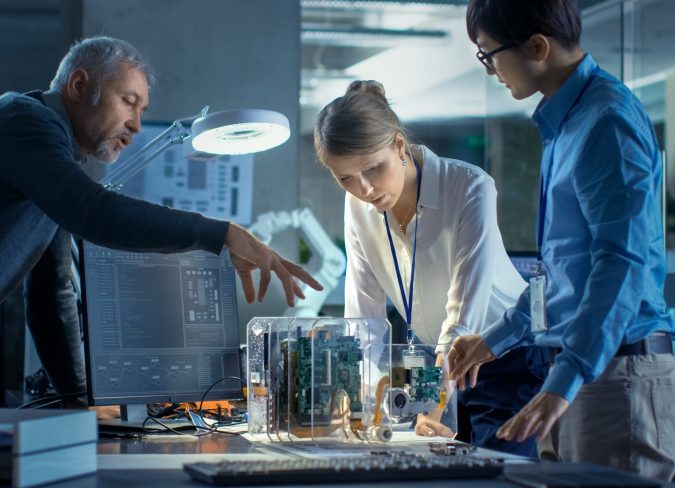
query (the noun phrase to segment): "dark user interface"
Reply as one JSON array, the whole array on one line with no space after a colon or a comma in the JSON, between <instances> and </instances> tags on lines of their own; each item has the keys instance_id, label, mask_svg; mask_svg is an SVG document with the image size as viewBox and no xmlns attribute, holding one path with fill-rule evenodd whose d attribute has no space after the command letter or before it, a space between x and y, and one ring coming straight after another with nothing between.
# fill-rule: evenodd
<instances>
[{"instance_id":1,"label":"dark user interface","mask_svg":"<svg viewBox=\"0 0 675 488\"><path fill-rule=\"evenodd\" d=\"M238 350L239 344L237 324L234 270L225 251L220 257L199 251L179 254L137 253L111 250L85 242L84 250L88 344L88 360L94 397L120 397L159 394L178 395L202 392L217 380L225 376L238 376L239 368Z\"/></svg>"}]
</instances>

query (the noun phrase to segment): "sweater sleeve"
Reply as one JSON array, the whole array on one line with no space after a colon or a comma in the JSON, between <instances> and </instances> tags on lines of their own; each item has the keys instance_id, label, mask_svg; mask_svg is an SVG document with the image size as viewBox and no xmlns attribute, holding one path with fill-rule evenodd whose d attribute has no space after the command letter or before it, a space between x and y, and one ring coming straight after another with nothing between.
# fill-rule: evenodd
<instances>
[{"instance_id":1,"label":"sweater sleeve","mask_svg":"<svg viewBox=\"0 0 675 488\"><path fill-rule=\"evenodd\" d=\"M168 253L200 249L217 254L221 252L228 229L229 222L206 218L197 213L176 210L129 197L107 190L87 176L78 165L70 141L70 131L56 113L38 104L26 103L12 106L9 115L0 119L0 131L3 135L3 145L0 149L0 158L4 185L16 191L18 197L31 201L60 226L80 237L103 246L125 250Z\"/></svg>"}]
</instances>

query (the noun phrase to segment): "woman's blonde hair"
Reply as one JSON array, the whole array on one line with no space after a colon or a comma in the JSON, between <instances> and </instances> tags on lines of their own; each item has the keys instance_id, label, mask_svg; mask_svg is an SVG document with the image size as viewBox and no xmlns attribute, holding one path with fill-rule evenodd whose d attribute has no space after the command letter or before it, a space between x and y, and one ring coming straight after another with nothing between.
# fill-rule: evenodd
<instances>
[{"instance_id":1,"label":"woman's blonde hair","mask_svg":"<svg viewBox=\"0 0 675 488\"><path fill-rule=\"evenodd\" d=\"M384 87L378 81L369 81L355 81L350 84L343 96L336 99L324 107L318 115L314 130L314 145L319 159L323 162L327 155L340 156L348 156L374 153L393 143L400 132L405 138L405 132L397 116L390 106L385 94Z\"/></svg>"}]
</instances>

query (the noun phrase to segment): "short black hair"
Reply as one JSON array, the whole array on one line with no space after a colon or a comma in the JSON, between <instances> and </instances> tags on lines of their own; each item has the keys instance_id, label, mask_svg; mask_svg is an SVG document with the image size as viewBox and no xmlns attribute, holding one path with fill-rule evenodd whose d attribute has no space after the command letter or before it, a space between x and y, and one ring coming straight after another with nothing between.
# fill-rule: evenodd
<instances>
[{"instance_id":1,"label":"short black hair","mask_svg":"<svg viewBox=\"0 0 675 488\"><path fill-rule=\"evenodd\" d=\"M475 44L480 30L501 44L524 44L532 35L541 34L555 39L564 47L569 49L578 45L581 32L581 15L577 0L468 0L466 19L468 35Z\"/></svg>"}]
</instances>

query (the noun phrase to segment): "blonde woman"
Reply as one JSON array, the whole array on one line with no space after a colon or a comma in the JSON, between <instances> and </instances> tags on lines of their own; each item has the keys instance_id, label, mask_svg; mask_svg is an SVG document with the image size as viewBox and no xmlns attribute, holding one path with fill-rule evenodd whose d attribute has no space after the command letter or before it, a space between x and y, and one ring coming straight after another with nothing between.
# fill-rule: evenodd
<instances>
[{"instance_id":1,"label":"blonde woman","mask_svg":"<svg viewBox=\"0 0 675 488\"><path fill-rule=\"evenodd\" d=\"M397 116L390 107L381 84L373 81L356 81L351 84L344 95L324 107L318 117L315 128L315 148L319 158L345 192L345 241L348 261L345 292L345 317L386 317L385 307L388 296L421 343L435 344L439 365L456 337L476 333L500 318L514 303L526 285L511 263L503 246L496 215L496 190L492 178L478 167L461 161L439 157L424 146L411 145ZM545 371L543 355L539 348L523 347L479 370L477 387L458 393L458 438L485 447L532 456L536 454L534 442L523 444L496 439L495 430L538 392ZM415 430L422 435L452 434L440 421L441 411L421 417Z\"/></svg>"}]
</instances>

